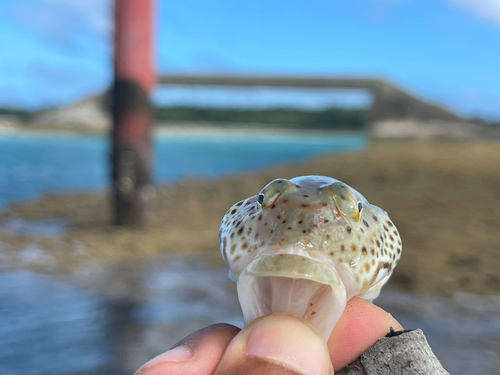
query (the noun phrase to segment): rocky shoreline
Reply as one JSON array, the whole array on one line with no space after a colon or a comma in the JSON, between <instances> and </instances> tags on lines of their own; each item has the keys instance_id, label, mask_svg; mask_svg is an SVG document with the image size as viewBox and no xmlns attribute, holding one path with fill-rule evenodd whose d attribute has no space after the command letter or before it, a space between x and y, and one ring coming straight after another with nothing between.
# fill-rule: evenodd
<instances>
[{"instance_id":1,"label":"rocky shoreline","mask_svg":"<svg viewBox=\"0 0 500 375\"><path fill-rule=\"evenodd\" d=\"M82 267L94 264L133 263L172 253L204 258L221 265L217 238L219 222L225 212L234 202L256 193L268 182L277 177L291 178L298 175L313 174L329 175L348 183L363 193L370 202L380 206L388 212L400 231L403 239L403 255L388 286L392 288L420 293L452 294L459 292L492 295L500 295L500 238L497 233L500 226L500 145L496 142L473 141L463 142L443 142L424 140L376 140L367 150L360 153L330 156L304 163L284 166L252 175L239 175L215 181L188 180L176 185L158 188L151 227L143 231L129 231L111 226L108 194L49 195L36 202L13 206L0 213L0 223L10 219L41 220L59 218L68 223L69 229L61 235L40 237L0 230L0 258L4 267L19 268L27 265L19 260L19 254L29 248L36 248L39 256L27 266L41 272L74 272ZM47 269L47 259L52 261Z\"/></svg>"}]
</instances>

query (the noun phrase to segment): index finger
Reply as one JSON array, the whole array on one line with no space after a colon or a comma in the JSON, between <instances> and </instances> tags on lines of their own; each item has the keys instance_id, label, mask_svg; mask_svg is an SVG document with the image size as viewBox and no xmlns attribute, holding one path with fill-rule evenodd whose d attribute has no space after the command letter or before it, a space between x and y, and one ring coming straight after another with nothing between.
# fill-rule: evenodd
<instances>
[{"instance_id":1,"label":"index finger","mask_svg":"<svg viewBox=\"0 0 500 375\"><path fill-rule=\"evenodd\" d=\"M335 371L342 369L359 357L364 352L373 346L377 340L388 334L392 328L396 331L404 329L397 320L392 317L392 315L379 307L358 297L353 297L347 303L346 308L337 324L336 324L328 341L328 345L333 366Z\"/></svg>"}]
</instances>

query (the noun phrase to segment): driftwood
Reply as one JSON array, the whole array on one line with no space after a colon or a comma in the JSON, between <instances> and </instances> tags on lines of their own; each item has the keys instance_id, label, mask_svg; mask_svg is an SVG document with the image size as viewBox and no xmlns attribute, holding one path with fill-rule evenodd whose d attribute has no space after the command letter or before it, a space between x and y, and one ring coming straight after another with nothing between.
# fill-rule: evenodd
<instances>
[{"instance_id":1,"label":"driftwood","mask_svg":"<svg viewBox=\"0 0 500 375\"><path fill-rule=\"evenodd\" d=\"M391 332L385 337L377 341L375 345L364 353L356 360L341 371L336 373L338 375L376 375L395 374L450 375L442 366L432 351L421 329L414 330Z\"/></svg>"}]
</instances>

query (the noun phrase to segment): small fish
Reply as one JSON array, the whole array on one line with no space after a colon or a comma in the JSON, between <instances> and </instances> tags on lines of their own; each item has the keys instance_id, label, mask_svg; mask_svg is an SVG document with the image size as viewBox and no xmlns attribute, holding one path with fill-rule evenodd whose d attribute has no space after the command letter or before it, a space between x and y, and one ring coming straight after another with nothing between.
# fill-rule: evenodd
<instances>
[{"instance_id":1,"label":"small fish","mask_svg":"<svg viewBox=\"0 0 500 375\"><path fill-rule=\"evenodd\" d=\"M378 296L382 287L388 280L401 255L402 243L397 229L385 211L371 204L358 192L346 184L333 178L321 176L304 176L291 179L276 179L264 187L259 194L238 202L229 209L222 220L219 233L221 253L230 270L230 277L237 282L238 295L246 325L257 317L277 312L290 312L304 317L317 326L327 339L340 317L348 300L355 295L370 301Z\"/></svg>"}]
</instances>

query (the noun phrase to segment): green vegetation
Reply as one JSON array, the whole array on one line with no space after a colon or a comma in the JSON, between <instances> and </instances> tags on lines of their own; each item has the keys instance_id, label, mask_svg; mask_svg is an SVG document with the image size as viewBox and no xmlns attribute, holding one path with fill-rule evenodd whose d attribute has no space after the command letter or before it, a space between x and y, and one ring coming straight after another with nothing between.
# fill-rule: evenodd
<instances>
[{"instance_id":1,"label":"green vegetation","mask_svg":"<svg viewBox=\"0 0 500 375\"><path fill-rule=\"evenodd\" d=\"M260 124L269 124L275 127L282 127L300 129L364 130L366 124L366 119L368 111L365 109L349 109L333 107L318 111L286 108L252 109L206 108L181 106L174 107L160 107L156 108L156 118L158 121L177 122L205 122L228 123L234 124L239 122L243 125Z\"/></svg>"},{"instance_id":2,"label":"green vegetation","mask_svg":"<svg viewBox=\"0 0 500 375\"><path fill-rule=\"evenodd\" d=\"M494 126L499 126L500 128L500 121L496 121L488 120L481 118L475 117L470 119L471 122L481 125Z\"/></svg>"},{"instance_id":3,"label":"green vegetation","mask_svg":"<svg viewBox=\"0 0 500 375\"><path fill-rule=\"evenodd\" d=\"M6 115L19 117L21 118L26 116L31 113L30 111L23 109L18 108L14 108L0 107L0 115Z\"/></svg>"}]
</instances>

